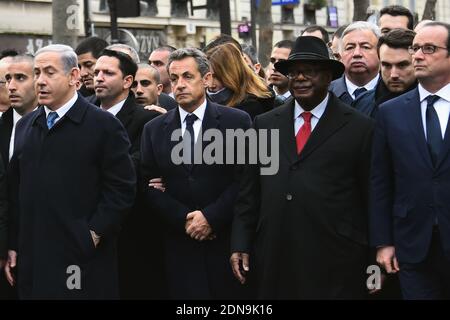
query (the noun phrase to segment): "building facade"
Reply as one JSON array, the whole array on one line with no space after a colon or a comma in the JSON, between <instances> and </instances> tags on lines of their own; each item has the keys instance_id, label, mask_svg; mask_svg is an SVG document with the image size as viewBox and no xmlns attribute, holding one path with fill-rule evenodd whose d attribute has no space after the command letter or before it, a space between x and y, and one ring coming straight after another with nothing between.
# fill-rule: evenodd
<instances>
[{"instance_id":1,"label":"building facade","mask_svg":"<svg viewBox=\"0 0 450 320\"><path fill-rule=\"evenodd\" d=\"M195 10L191 15L189 0L146 0L141 2L141 13L140 17L118 18L121 41L133 45L145 59L154 48L163 44L168 44L177 47L192 46L201 47L215 36L220 33L220 28L218 8L220 0L193 0L194 6L210 4L212 9ZM51 43L52 23L52 0L0 0L0 50L7 48L13 48L33 54L39 48ZM78 0L76 6L67 11L70 22L77 30L79 37L84 37L87 33L97 35L106 39L110 38L110 19L105 0ZM287 6L283 8L279 5L272 5L273 35L273 42L298 36L305 27L304 6L307 0L300 0L300 4ZM328 0L328 6L316 11L316 23L326 27L329 32L333 32L337 26L351 22L353 15L353 0ZM238 38L238 26L246 20L250 21L250 0L230 0L230 8L233 36ZM378 10L385 5L394 4L404 5L421 16L426 0L372 0L370 6ZM437 20L450 21L450 1L438 0L437 5ZM330 7L336 11L331 22ZM240 40L250 42L250 37ZM128 0L118 0L123 3Z\"/></svg>"}]
</instances>

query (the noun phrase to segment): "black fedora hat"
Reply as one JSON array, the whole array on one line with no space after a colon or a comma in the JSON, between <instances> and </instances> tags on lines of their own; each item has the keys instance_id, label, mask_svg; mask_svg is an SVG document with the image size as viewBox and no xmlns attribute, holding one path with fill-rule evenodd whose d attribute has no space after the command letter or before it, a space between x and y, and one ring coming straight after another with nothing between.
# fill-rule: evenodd
<instances>
[{"instance_id":1,"label":"black fedora hat","mask_svg":"<svg viewBox=\"0 0 450 320\"><path fill-rule=\"evenodd\" d=\"M275 69L284 75L287 75L291 65L295 65L298 61L311 62L327 66L332 71L333 79L340 78L345 69L344 65L340 62L336 60L330 59L328 48L322 40L316 37L310 36L301 36L296 39L294 47L287 60L283 60L275 63Z\"/></svg>"}]
</instances>

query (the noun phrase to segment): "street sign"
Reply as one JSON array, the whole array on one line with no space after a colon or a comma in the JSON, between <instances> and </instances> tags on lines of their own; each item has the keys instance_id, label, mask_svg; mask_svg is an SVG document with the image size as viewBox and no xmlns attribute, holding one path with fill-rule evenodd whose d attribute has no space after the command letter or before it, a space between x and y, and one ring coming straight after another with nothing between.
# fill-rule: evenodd
<instances>
[{"instance_id":1,"label":"street sign","mask_svg":"<svg viewBox=\"0 0 450 320\"><path fill-rule=\"evenodd\" d=\"M272 5L280 5L295 4L299 4L300 2L300 0L272 0Z\"/></svg>"},{"instance_id":2,"label":"street sign","mask_svg":"<svg viewBox=\"0 0 450 320\"><path fill-rule=\"evenodd\" d=\"M299 4L300 2L300 0L272 0L272 5L282 5L295 4ZM256 7L259 7L259 1L261 0L256 0Z\"/></svg>"}]
</instances>

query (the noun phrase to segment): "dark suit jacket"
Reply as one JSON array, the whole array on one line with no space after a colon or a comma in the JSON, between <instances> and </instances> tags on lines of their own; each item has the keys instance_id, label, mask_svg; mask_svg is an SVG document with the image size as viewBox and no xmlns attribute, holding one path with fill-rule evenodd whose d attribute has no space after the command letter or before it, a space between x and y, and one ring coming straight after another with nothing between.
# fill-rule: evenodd
<instances>
[{"instance_id":1,"label":"dark suit jacket","mask_svg":"<svg viewBox=\"0 0 450 320\"><path fill-rule=\"evenodd\" d=\"M9 148L10 142L13 126L13 109L9 108L6 112L2 114L0 121L0 153L2 157L4 166L7 167L9 160Z\"/></svg>"},{"instance_id":2,"label":"dark suit jacket","mask_svg":"<svg viewBox=\"0 0 450 320\"><path fill-rule=\"evenodd\" d=\"M178 103L176 102L174 98L163 92L159 95L158 102L159 105L167 110L170 110L175 109L178 107Z\"/></svg>"},{"instance_id":3,"label":"dark suit jacket","mask_svg":"<svg viewBox=\"0 0 450 320\"><path fill-rule=\"evenodd\" d=\"M329 89L330 92L334 93L335 96L345 103L349 105L352 105L353 99L351 95L349 93L346 86L345 79L345 75L342 75L341 77L331 82Z\"/></svg>"},{"instance_id":4,"label":"dark suit jacket","mask_svg":"<svg viewBox=\"0 0 450 320\"><path fill-rule=\"evenodd\" d=\"M11 200L13 221L10 248L18 251L18 285L20 298L31 299L57 298L62 299L93 299L118 298L117 259L116 242L122 219L133 205L136 187L136 178L129 152L130 144L126 132L120 122L113 116L90 104L80 94L75 104L51 129L47 128L45 111L43 107L23 117L16 126L15 153L10 163L11 181ZM66 283L69 276L67 268L74 265L81 269L81 290L69 290ZM93 230L101 236L100 245L95 249L89 230Z\"/></svg>"},{"instance_id":5,"label":"dark suit jacket","mask_svg":"<svg viewBox=\"0 0 450 320\"><path fill-rule=\"evenodd\" d=\"M0 258L5 258L7 255L7 191L6 170L3 164L2 156L0 154Z\"/></svg>"},{"instance_id":6,"label":"dark suit jacket","mask_svg":"<svg viewBox=\"0 0 450 320\"><path fill-rule=\"evenodd\" d=\"M415 89L399 97L382 104L379 109L374 137L371 178L371 203L370 228L371 242L372 246L395 245L396 255L400 262L409 263L417 263L425 259L429 249L432 236L432 229L437 218L442 245L447 257L450 258L450 160L449 156L450 144L450 130L446 130L443 149L439 157L437 165L433 167L426 141L422 120L418 89Z\"/></svg>"},{"instance_id":7,"label":"dark suit jacket","mask_svg":"<svg viewBox=\"0 0 450 320\"><path fill-rule=\"evenodd\" d=\"M238 189L238 166L222 164L196 164L191 171L184 165L175 165L171 159L171 151L178 142L171 140L172 131L182 128L178 109L174 109L148 123L144 129L141 148L143 184L148 205L163 218L165 228L166 268L171 299L238 299L241 294L241 286L233 277L229 263L230 241L230 230L233 213L232 209ZM211 128L219 129L225 137L225 129L249 128L251 123L249 116L242 111L208 102L202 124L203 132ZM201 210L218 238L213 240L197 241L190 238L185 232L186 214L196 210ZM162 177L166 185L165 193L148 187L146 182L153 177ZM203 148L210 144L204 141Z\"/></svg>"},{"instance_id":8,"label":"dark suit jacket","mask_svg":"<svg viewBox=\"0 0 450 320\"><path fill-rule=\"evenodd\" d=\"M275 175L260 175L259 170L262 165L248 167L241 185L241 189L235 211L232 234L232 252L250 252L251 270L256 271L259 299L302 299L363 298L365 287L365 265L368 257L367 236L367 197L370 151L373 124L371 120L344 104L331 93L324 113L312 133L301 154L297 156L294 129L294 99L290 99L283 105L255 118L254 125L256 129L279 130L279 151L270 144L266 147L279 156L279 169Z\"/></svg>"},{"instance_id":9,"label":"dark suit jacket","mask_svg":"<svg viewBox=\"0 0 450 320\"><path fill-rule=\"evenodd\" d=\"M148 234L148 228L155 222L148 213L148 209L144 206L141 195L138 193L134 206L129 215L126 217L120 234L118 246L119 250L119 269L120 291L121 299L154 299L164 297L163 290L160 279L163 279L160 266L161 262L161 239L162 233L156 231ZM139 175L140 157L140 144L142 132L146 123L161 114L155 111L146 110L141 106L136 104L134 96L131 91L123 106L116 116L125 128L127 132L131 145L130 154L135 166L137 175ZM145 241L142 239L145 233Z\"/></svg>"},{"instance_id":10,"label":"dark suit jacket","mask_svg":"<svg viewBox=\"0 0 450 320\"><path fill-rule=\"evenodd\" d=\"M129 139L131 143L131 148L130 153L136 168L139 168L140 162L140 143L142 131L145 124L160 114L159 112L148 110L146 110L141 106L136 103L134 96L131 91L123 106L116 116L120 121L125 128L127 132Z\"/></svg>"}]
</instances>

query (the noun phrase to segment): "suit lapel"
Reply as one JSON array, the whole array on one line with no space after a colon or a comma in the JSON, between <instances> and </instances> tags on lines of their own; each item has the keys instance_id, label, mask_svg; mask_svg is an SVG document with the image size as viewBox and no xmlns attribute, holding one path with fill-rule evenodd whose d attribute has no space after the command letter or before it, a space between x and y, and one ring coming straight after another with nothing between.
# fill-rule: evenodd
<instances>
[{"instance_id":1,"label":"suit lapel","mask_svg":"<svg viewBox=\"0 0 450 320\"><path fill-rule=\"evenodd\" d=\"M279 128L280 132L280 143L281 147L288 160L290 164L298 160L294 128L294 110L295 100L291 99L287 103L277 108L278 112L275 114L277 123L274 128Z\"/></svg>"},{"instance_id":2,"label":"suit lapel","mask_svg":"<svg viewBox=\"0 0 450 320\"><path fill-rule=\"evenodd\" d=\"M418 89L415 89L413 93L406 98L404 107L408 109L408 112L403 113L406 115L411 130L410 130L418 146L419 152L429 167L433 170L433 165L426 141L422 119L420 100Z\"/></svg>"},{"instance_id":3,"label":"suit lapel","mask_svg":"<svg viewBox=\"0 0 450 320\"><path fill-rule=\"evenodd\" d=\"M446 130L445 131L443 145L442 149L438 157L438 159L436 165L436 169L438 169L440 167L447 156L450 149L450 130L448 129L450 122L450 114Z\"/></svg>"},{"instance_id":4,"label":"suit lapel","mask_svg":"<svg viewBox=\"0 0 450 320\"><path fill-rule=\"evenodd\" d=\"M307 157L317 148L322 144L331 136L338 130L342 127L349 121L348 116L351 112L341 107L341 102L332 94L330 94L328 103L326 107L325 111L314 129L311 134L303 150L299 156L298 160L302 160Z\"/></svg>"},{"instance_id":5,"label":"suit lapel","mask_svg":"<svg viewBox=\"0 0 450 320\"><path fill-rule=\"evenodd\" d=\"M131 94L127 97L127 98L124 104L121 109L117 114L116 116L121 122L126 129L132 119L133 114L135 110L136 105L135 107L134 99Z\"/></svg>"}]
</instances>

